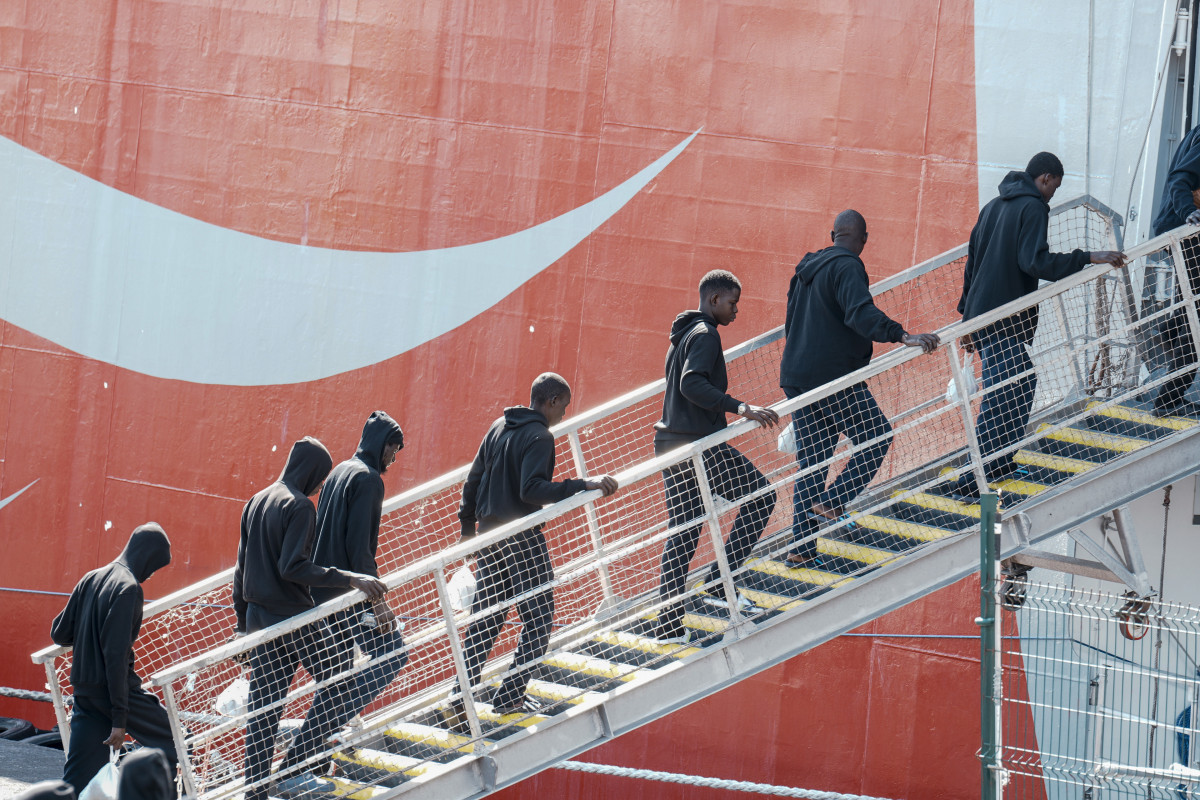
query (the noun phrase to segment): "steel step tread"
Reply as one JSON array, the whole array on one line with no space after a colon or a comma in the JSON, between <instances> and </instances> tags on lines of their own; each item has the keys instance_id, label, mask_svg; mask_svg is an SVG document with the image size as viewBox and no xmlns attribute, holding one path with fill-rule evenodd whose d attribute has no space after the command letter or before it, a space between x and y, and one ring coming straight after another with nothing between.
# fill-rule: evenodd
<instances>
[{"instance_id":1,"label":"steel step tread","mask_svg":"<svg viewBox=\"0 0 1200 800\"><path fill-rule=\"evenodd\" d=\"M1066 443L1121 453L1133 452L1148 446L1151 442L1147 440L1121 435L1070 427L1052 431L1050 423L1043 423L1036 428L1038 433L1043 434L1044 438Z\"/></svg>"},{"instance_id":2,"label":"steel step tread","mask_svg":"<svg viewBox=\"0 0 1200 800\"><path fill-rule=\"evenodd\" d=\"M1086 407L1088 411L1093 411L1097 414L1126 422L1162 428L1172 431L1181 431L1194 427L1200 423L1196 420L1186 417L1172 416L1159 417L1145 410L1119 404L1102 409L1103 402L1097 401L1090 401Z\"/></svg>"},{"instance_id":3,"label":"steel step tread","mask_svg":"<svg viewBox=\"0 0 1200 800\"><path fill-rule=\"evenodd\" d=\"M929 493L921 492L904 497L905 492L897 491L893 495L897 502L916 506L934 511L978 519L981 513L978 503L968 504L951 498Z\"/></svg>"},{"instance_id":4,"label":"steel step tread","mask_svg":"<svg viewBox=\"0 0 1200 800\"><path fill-rule=\"evenodd\" d=\"M1042 452L1026 450L1018 450L1014 456L1014 461L1020 465L1031 466L1075 475L1094 469L1098 466L1095 462L1055 455Z\"/></svg>"}]
</instances>

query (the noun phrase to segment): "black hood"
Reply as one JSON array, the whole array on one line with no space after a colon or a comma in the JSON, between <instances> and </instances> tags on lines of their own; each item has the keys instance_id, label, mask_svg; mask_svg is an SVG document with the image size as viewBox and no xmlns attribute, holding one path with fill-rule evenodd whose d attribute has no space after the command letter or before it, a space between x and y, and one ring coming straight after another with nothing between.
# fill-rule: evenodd
<instances>
[{"instance_id":1,"label":"black hood","mask_svg":"<svg viewBox=\"0 0 1200 800\"><path fill-rule=\"evenodd\" d=\"M1035 197L1045 203L1045 200L1033 179L1029 174L1023 171L1010 171L999 184L999 196L1006 201L1021 197L1030 196Z\"/></svg>"},{"instance_id":2,"label":"black hood","mask_svg":"<svg viewBox=\"0 0 1200 800\"><path fill-rule=\"evenodd\" d=\"M510 407L504 410L505 429L515 429L533 423L537 423L548 428L548 420L544 415L528 407L522 406Z\"/></svg>"},{"instance_id":3,"label":"black hood","mask_svg":"<svg viewBox=\"0 0 1200 800\"><path fill-rule=\"evenodd\" d=\"M74 790L70 785L62 781L43 781L31 786L15 796L13 800L66 800L75 798Z\"/></svg>"},{"instance_id":4,"label":"black hood","mask_svg":"<svg viewBox=\"0 0 1200 800\"><path fill-rule=\"evenodd\" d=\"M307 496L320 486L331 470L333 465L331 456L323 444L311 436L307 436L295 442L289 454L287 463L279 480L283 483Z\"/></svg>"},{"instance_id":5,"label":"black hood","mask_svg":"<svg viewBox=\"0 0 1200 800\"><path fill-rule=\"evenodd\" d=\"M379 471L383 472L382 457L384 448L387 444L395 442L403 449L403 431L396 421L383 411L374 411L365 423L359 445L355 455L366 464Z\"/></svg>"},{"instance_id":6,"label":"black hood","mask_svg":"<svg viewBox=\"0 0 1200 800\"><path fill-rule=\"evenodd\" d=\"M691 310L679 314L673 322L670 334L670 340L672 344L678 344L682 337L688 331L699 321L704 320L715 326L716 324L712 317L699 310Z\"/></svg>"},{"instance_id":7,"label":"black hood","mask_svg":"<svg viewBox=\"0 0 1200 800\"><path fill-rule=\"evenodd\" d=\"M126 757L121 764L118 792L119 798L138 798L138 800L170 800L176 797L176 793L171 769L163 752L157 748L145 747L138 750Z\"/></svg>"},{"instance_id":8,"label":"black hood","mask_svg":"<svg viewBox=\"0 0 1200 800\"><path fill-rule=\"evenodd\" d=\"M815 252L811 252L805 255L796 268L796 275L804 285L810 285L817 275L829 264L837 258L849 256L862 262L860 257L845 247L834 245Z\"/></svg>"},{"instance_id":9,"label":"black hood","mask_svg":"<svg viewBox=\"0 0 1200 800\"><path fill-rule=\"evenodd\" d=\"M168 565L171 560L170 543L162 527L155 523L151 522L139 526L131 535L118 560L129 568L138 583L143 583L156 571Z\"/></svg>"}]
</instances>

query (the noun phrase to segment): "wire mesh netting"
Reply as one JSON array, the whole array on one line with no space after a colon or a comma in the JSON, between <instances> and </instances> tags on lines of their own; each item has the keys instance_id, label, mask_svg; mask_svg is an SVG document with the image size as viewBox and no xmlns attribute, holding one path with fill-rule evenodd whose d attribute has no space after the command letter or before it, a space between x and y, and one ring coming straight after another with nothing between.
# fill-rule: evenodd
<instances>
[{"instance_id":1,"label":"wire mesh netting","mask_svg":"<svg viewBox=\"0 0 1200 800\"><path fill-rule=\"evenodd\" d=\"M1195 746L1199 731L1192 712L1200 698L1200 608L1064 585L1030 584L1019 611L1006 610L1001 652L1001 767L1009 772L1004 798L1162 798L1166 800L1195 797L1200 789L1200 771Z\"/></svg>"},{"instance_id":2,"label":"wire mesh netting","mask_svg":"<svg viewBox=\"0 0 1200 800\"><path fill-rule=\"evenodd\" d=\"M955 345L924 356L911 348L882 348L869 368L781 403L778 366L783 340L776 330L736 349L729 359L730 394L752 404L775 406L783 418L777 429L741 424L654 460L653 425L662 413L662 388L653 386L564 422L557 430L557 476L619 474L623 487L613 496L579 495L524 520L460 544L458 511L465 469L387 501L377 558L397 627L369 618L369 607L347 596L228 645L234 624L229 583L220 577L148 614L136 656L182 727L185 784L206 798L267 791L269 782L307 769L326 775L331 761L343 788L391 787L494 742L647 671L682 658L748 621L764 621L940 539L977 528L979 477L998 484L1010 507L1098 463L1137 451L1121 434L1078 430L1077 423L1115 413L1195 365L1162 366L1151 358L1158 327L1186 306L1155 270L1179 260L1167 248L1137 259L1126 272L1095 270L1043 289L1034 301L1042 322L1015 343L978 335L1024 313L979 318L970 325L985 388L971 386L974 369ZM911 331L938 330L958 321L964 254L952 252L882 286L875 302ZM1051 249L1110 249L1115 238L1110 219L1086 204L1076 204L1052 217ZM475 603L459 603L455 576L474 563ZM70 654L50 651L66 696Z\"/></svg>"}]
</instances>

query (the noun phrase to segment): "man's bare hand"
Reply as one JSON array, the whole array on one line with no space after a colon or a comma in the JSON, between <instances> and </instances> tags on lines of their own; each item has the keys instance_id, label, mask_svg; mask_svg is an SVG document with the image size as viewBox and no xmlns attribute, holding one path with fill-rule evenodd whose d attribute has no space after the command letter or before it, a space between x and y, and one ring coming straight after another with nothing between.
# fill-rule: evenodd
<instances>
[{"instance_id":1,"label":"man's bare hand","mask_svg":"<svg viewBox=\"0 0 1200 800\"><path fill-rule=\"evenodd\" d=\"M126 732L125 728L112 727L109 737L103 743L110 748L116 750L120 749L123 745L125 740Z\"/></svg>"},{"instance_id":2,"label":"man's bare hand","mask_svg":"<svg viewBox=\"0 0 1200 800\"><path fill-rule=\"evenodd\" d=\"M940 344L940 339L936 334L930 333L909 334L905 333L900 342L905 346L912 347L920 347L924 354L931 354Z\"/></svg>"},{"instance_id":3,"label":"man's bare hand","mask_svg":"<svg viewBox=\"0 0 1200 800\"><path fill-rule=\"evenodd\" d=\"M389 605L385 602L380 601L374 604L373 609L376 620L376 628L380 631L386 633L392 632L396 627L396 615Z\"/></svg>"},{"instance_id":4,"label":"man's bare hand","mask_svg":"<svg viewBox=\"0 0 1200 800\"><path fill-rule=\"evenodd\" d=\"M1127 261L1125 254L1119 251L1097 251L1091 253L1091 263L1107 263L1119 268L1125 267Z\"/></svg>"},{"instance_id":5,"label":"man's bare hand","mask_svg":"<svg viewBox=\"0 0 1200 800\"><path fill-rule=\"evenodd\" d=\"M585 488L588 490L598 490L602 491L604 496L610 496L618 490L619 486L617 481L612 476L602 476L598 479L594 479L585 481Z\"/></svg>"},{"instance_id":6,"label":"man's bare hand","mask_svg":"<svg viewBox=\"0 0 1200 800\"><path fill-rule=\"evenodd\" d=\"M960 346L964 353L975 353L975 347L971 335L967 334L959 339Z\"/></svg>"},{"instance_id":7,"label":"man's bare hand","mask_svg":"<svg viewBox=\"0 0 1200 800\"><path fill-rule=\"evenodd\" d=\"M366 575L356 574L351 574L350 581L350 587L363 592L371 601L381 600L387 591L387 587L381 580Z\"/></svg>"},{"instance_id":8,"label":"man's bare hand","mask_svg":"<svg viewBox=\"0 0 1200 800\"><path fill-rule=\"evenodd\" d=\"M746 419L758 422L766 427L775 427L779 422L779 417L776 411L769 408L754 406L747 404L747 411L740 415Z\"/></svg>"},{"instance_id":9,"label":"man's bare hand","mask_svg":"<svg viewBox=\"0 0 1200 800\"><path fill-rule=\"evenodd\" d=\"M1198 208L1191 212L1186 219L1185 222L1190 225L1195 225L1200 224L1200 208Z\"/></svg>"}]
</instances>

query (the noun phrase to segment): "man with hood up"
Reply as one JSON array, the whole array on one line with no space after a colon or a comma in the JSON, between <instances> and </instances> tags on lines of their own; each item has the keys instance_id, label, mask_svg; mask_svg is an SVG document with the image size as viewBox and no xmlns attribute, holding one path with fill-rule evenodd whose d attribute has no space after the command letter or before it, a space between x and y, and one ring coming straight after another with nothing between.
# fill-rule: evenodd
<instances>
[{"instance_id":1,"label":"man with hood up","mask_svg":"<svg viewBox=\"0 0 1200 800\"><path fill-rule=\"evenodd\" d=\"M163 753L155 748L142 748L126 757L121 763L118 786L118 800L170 800L176 797L173 776L174 769L170 767Z\"/></svg>"},{"instance_id":2,"label":"man with hood up","mask_svg":"<svg viewBox=\"0 0 1200 800\"><path fill-rule=\"evenodd\" d=\"M480 445L465 482L458 514L463 539L493 530L582 491L599 490L607 497L619 488L614 478L552 480L555 463L554 437L549 428L561 422L571 399L570 386L556 373L543 373L533 382L529 407L510 407L493 423ZM546 541L540 525L516 533L476 554L476 586L472 615L550 583L554 577ZM554 610L553 591L548 588L516 603L516 609L523 626L510 673L491 699L494 712L500 714L535 712L539 705L524 695L531 676L526 666L544 655L548 645ZM508 608L501 608L472 622L465 635L464 657L470 685L478 683L483 667L508 614ZM453 724L462 725L461 700L452 705Z\"/></svg>"},{"instance_id":3,"label":"man with hood up","mask_svg":"<svg viewBox=\"0 0 1200 800\"><path fill-rule=\"evenodd\" d=\"M970 235L962 295L957 308L966 321L1036 291L1040 280L1055 281L1077 273L1089 263L1108 263L1119 268L1125 265L1125 255L1115 251L1086 252L1078 249L1066 254L1049 253L1047 238L1049 202L1062 182L1065 168L1055 155L1043 151L1032 158L1024 171L1010 171L999 185L999 196L984 206ZM1037 383L1028 351L1038 324L1037 305L977 330L963 346L980 352L984 393L976 423L976 434L985 464L985 477L989 483L1005 479L1020 471L1011 448L1025 433ZM978 487L973 474L960 475L952 491L967 498L978 498ZM991 391L991 387L1015 378L1013 382Z\"/></svg>"},{"instance_id":4,"label":"man with hood up","mask_svg":"<svg viewBox=\"0 0 1200 800\"><path fill-rule=\"evenodd\" d=\"M733 413L771 428L779 422L776 412L739 401L728 394L728 379L718 326L730 325L736 318L742 285L731 272L715 269L704 275L699 285L699 308L679 314L672 325L665 364L665 383L662 419L655 425L654 446L657 456L726 428L726 413ZM697 478L690 458L663 471L669 525L674 531L664 547L659 594L664 603L684 593L689 566L696 550L705 511ZM726 442L704 451L703 462L712 491L732 501L768 487L766 479L743 454ZM742 505L724 547L730 570L740 569L764 530L777 500L772 490ZM655 636L662 642L685 643L691 635L683 625L684 605L679 601L668 603L659 613ZM703 583L710 584L705 600L721 606L728 602L716 562L706 571Z\"/></svg>"},{"instance_id":5,"label":"man with hood up","mask_svg":"<svg viewBox=\"0 0 1200 800\"><path fill-rule=\"evenodd\" d=\"M162 749L173 777L176 763L175 748L169 717L157 697L145 691L135 669L134 643L140 631L144 598L141 584L171 561L170 542L160 525L150 522L135 528L120 556L108 565L88 573L75 587L65 607L52 623L51 636L56 645L74 648L70 677L75 700L70 723L70 746L64 769L64 779L79 794L109 759L109 749L120 749L127 733L144 746Z\"/></svg>"},{"instance_id":6,"label":"man with hood up","mask_svg":"<svg viewBox=\"0 0 1200 800\"><path fill-rule=\"evenodd\" d=\"M280 479L254 495L244 508L233 591L238 633L253 633L314 608L310 586L360 590L373 602L382 598L387 587L374 576L314 564L310 557L315 530L316 511L310 497L318 491L333 465L326 447L310 436L294 443ZM345 681L329 685L330 678L350 667L350 654L339 646L323 620L270 639L252 651L245 767L246 800L264 800L268 795L267 779L284 697L301 662L319 686L302 725L281 764L272 793L287 798L333 791L333 783L316 779L305 762L323 749L351 699Z\"/></svg>"},{"instance_id":7,"label":"man with hood up","mask_svg":"<svg viewBox=\"0 0 1200 800\"><path fill-rule=\"evenodd\" d=\"M375 577L379 575L376 557L385 485L382 477L403 447L403 433L399 424L383 411L374 411L367 420L355 455L335 467L326 480L319 496L313 561L317 564ZM349 650L354 642L372 661L354 678L354 695L345 713L347 719L359 713L377 697L405 664L408 657L392 611L384 599L373 604L357 603L338 615L333 624L335 634L343 638L343 646ZM345 593L342 589L313 586L314 602L324 603Z\"/></svg>"},{"instance_id":8,"label":"man with hood up","mask_svg":"<svg viewBox=\"0 0 1200 800\"><path fill-rule=\"evenodd\" d=\"M784 346L779 383L789 400L856 371L870 362L874 342L896 342L931 352L940 344L936 334L911 334L875 306L862 256L868 236L866 220L852 208L837 215L830 235L833 245L806 255L797 266L788 288ZM793 417L799 472L793 487L793 550L786 558L794 566L820 566L823 562L818 552L816 535L821 526L844 516L846 507L874 479L890 447L892 428L864 381L795 410ZM826 489L830 461L840 435L845 435L858 448L834 482Z\"/></svg>"},{"instance_id":9,"label":"man with hood up","mask_svg":"<svg viewBox=\"0 0 1200 800\"><path fill-rule=\"evenodd\" d=\"M1200 189L1200 126L1192 128L1182 139L1171 161L1158 212L1153 224L1153 234L1157 236L1185 224L1200 224L1200 208L1196 207L1195 193ZM1171 415L1200 416L1200 406L1186 399L1185 395L1196 375L1196 353L1187 318L1186 308L1181 306L1163 322L1160 340L1169 372L1193 366L1162 384L1157 391L1153 405L1154 413L1160 416ZM1195 245L1183 247L1188 279L1193 296L1200 296L1200 258ZM1182 302L1182 291L1176 287L1176 302Z\"/></svg>"}]
</instances>

